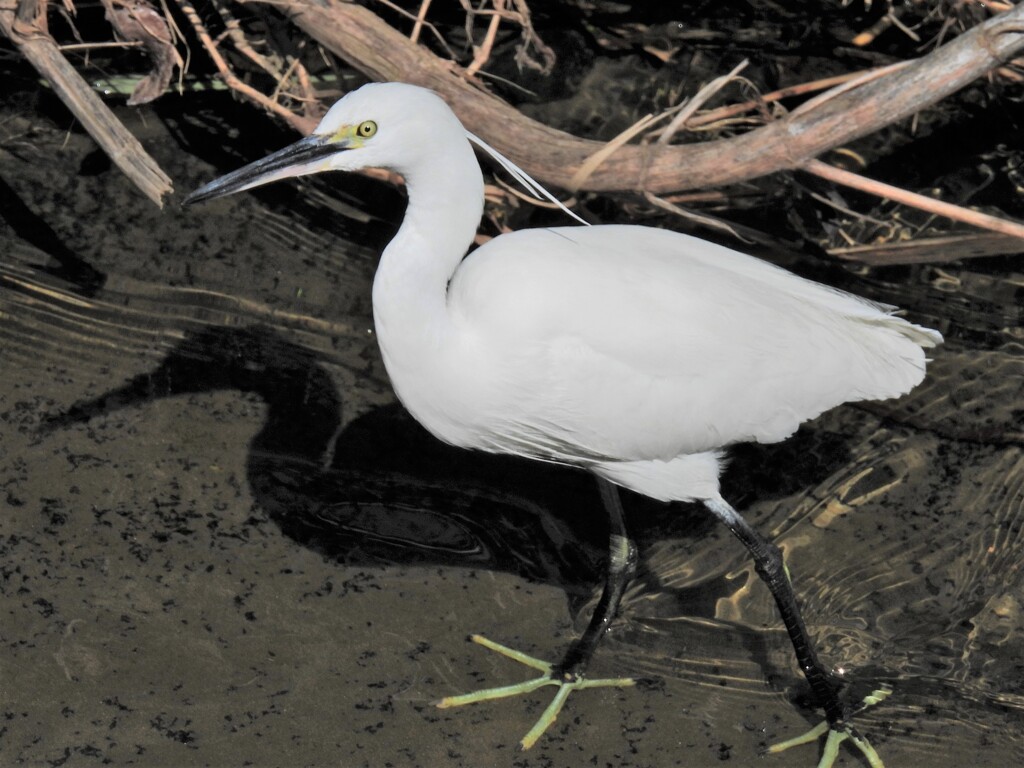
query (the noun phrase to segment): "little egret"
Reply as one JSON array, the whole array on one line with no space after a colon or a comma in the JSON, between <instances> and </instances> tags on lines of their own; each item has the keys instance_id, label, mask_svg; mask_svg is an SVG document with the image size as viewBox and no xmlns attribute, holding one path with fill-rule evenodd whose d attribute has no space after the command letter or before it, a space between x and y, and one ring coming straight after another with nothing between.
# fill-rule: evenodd
<instances>
[{"instance_id":1,"label":"little egret","mask_svg":"<svg viewBox=\"0 0 1024 768\"><path fill-rule=\"evenodd\" d=\"M534 681L443 699L439 706L456 706L557 685L557 696L521 744L529 748L554 720L570 691L600 685L629 685L631 680L590 680L584 673L636 567L636 548L628 537L616 485L656 499L700 502L746 546L778 606L802 671L827 719L805 736L772 747L772 752L828 734L820 766L832 765L841 742L848 739L877 767L882 761L849 721L853 712L885 695L880 690L855 706L845 700L843 682L821 663L803 620L780 551L751 527L720 495L719 476L726 447L742 441L773 443L792 435L801 423L845 402L893 398L908 392L924 378L925 350L943 341L939 333L894 316L894 309L804 279L750 256L685 235L643 226L614 225L529 229L496 237L466 257L483 212L483 178L471 144L483 146L524 184L536 183L466 130L441 98L422 87L394 83L365 85L335 103L311 136L199 188L186 203L211 199L290 176L380 166L404 176L409 201L401 228L382 254L372 290L374 320L382 358L399 400L435 437L456 446L583 467L596 475L611 526L608 575L591 623L556 665L543 662L479 637L473 639L542 672Z\"/></svg>"}]
</instances>

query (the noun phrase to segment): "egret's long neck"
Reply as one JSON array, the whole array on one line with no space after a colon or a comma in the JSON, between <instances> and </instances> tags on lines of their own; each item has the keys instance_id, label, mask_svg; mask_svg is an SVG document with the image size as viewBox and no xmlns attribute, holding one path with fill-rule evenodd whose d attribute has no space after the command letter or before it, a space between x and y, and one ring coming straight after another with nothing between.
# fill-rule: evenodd
<instances>
[{"instance_id":1,"label":"egret's long neck","mask_svg":"<svg viewBox=\"0 0 1024 768\"><path fill-rule=\"evenodd\" d=\"M375 326L384 360L396 388L403 399L401 376L402 371L427 365L443 345L451 341L452 326L447 307L448 283L471 244L482 214L483 182L479 166L468 141L460 138L454 145L438 147L436 152L427 151L414 168L404 170L409 200L403 223L395 237L383 252L373 285L373 303Z\"/></svg>"}]
</instances>

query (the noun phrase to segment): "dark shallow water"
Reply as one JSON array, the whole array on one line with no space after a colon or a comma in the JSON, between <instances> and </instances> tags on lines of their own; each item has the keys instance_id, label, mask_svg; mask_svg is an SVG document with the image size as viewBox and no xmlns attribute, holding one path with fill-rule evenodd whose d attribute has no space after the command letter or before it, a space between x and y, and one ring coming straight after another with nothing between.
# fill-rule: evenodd
<instances>
[{"instance_id":1,"label":"dark shallow water","mask_svg":"<svg viewBox=\"0 0 1024 768\"><path fill-rule=\"evenodd\" d=\"M801 706L803 690L774 607L739 545L694 509L627 499L643 562L620 619L597 658L594 674L638 674L658 681L648 687L575 693L551 734L526 755L515 750L547 696L441 712L429 704L444 695L519 679L525 672L463 641L470 630L553 659L585 621L596 591L606 534L591 486L580 474L447 450L425 435L394 404L370 328L369 287L378 249L396 225L400 196L357 179L305 186L303 198L286 185L188 210L156 210L98 158L90 141L40 117L6 110L6 131L32 137L23 152L0 152L0 176L6 183L0 271L0 616L2 700L0 755L4 764L530 766L752 765L764 743L796 735L819 717ZM783 548L825 660L851 670L857 686L890 683L895 695L857 720L890 766L1013 765L1024 759L1024 594L1021 330L1017 301L1023 275L1010 259L957 265L831 275L846 287L901 306L948 335L925 385L901 402L834 410L779 447L738 449L724 483L725 493ZM177 144L202 136L142 111L131 124L184 191L242 161L221 158L216 168L191 158ZM807 747L757 764L813 766L817 753Z\"/></svg>"}]
</instances>

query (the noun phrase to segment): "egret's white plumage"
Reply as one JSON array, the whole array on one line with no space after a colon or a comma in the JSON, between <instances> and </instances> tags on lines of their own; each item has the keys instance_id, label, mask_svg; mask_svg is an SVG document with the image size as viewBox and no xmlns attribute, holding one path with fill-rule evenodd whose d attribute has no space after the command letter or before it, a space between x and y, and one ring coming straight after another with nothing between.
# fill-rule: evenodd
<instances>
[{"instance_id":1,"label":"egret's white plumage","mask_svg":"<svg viewBox=\"0 0 1024 768\"><path fill-rule=\"evenodd\" d=\"M464 129L441 99L429 91L402 84L374 84L348 95L331 109L316 133L328 137L366 120L374 120L378 132L356 151L339 152L323 163L339 169L382 165L405 176L410 201L401 229L383 254L372 291L376 331L388 373L403 405L438 438L459 446L581 465L614 482L658 499L704 499L717 495L717 451L739 441L775 442L791 435L801 423L843 402L896 397L920 383L926 369L923 348L934 346L942 337L892 314L892 309L801 278L750 256L685 235L639 226L564 227L524 230L496 237L463 259L479 224L483 199L482 176Z\"/></svg>"},{"instance_id":2,"label":"egret's white plumage","mask_svg":"<svg viewBox=\"0 0 1024 768\"><path fill-rule=\"evenodd\" d=\"M382 255L373 286L374 321L383 358L398 397L418 421L439 438L454 445L581 466L608 481L661 500L699 500L745 543L779 607L803 672L826 713L827 726L810 732L812 738L828 730L823 766L831 765L841 741L849 738L874 767L882 760L848 722L849 706L839 700L841 686L816 657L778 549L754 531L719 495L718 478L724 449L739 441L775 442L790 436L801 423L845 402L896 397L916 386L925 375L925 350L943 341L940 334L895 316L892 309L813 282L736 251L673 232L638 226L560 227L520 231L495 238L466 257L482 215L483 179L470 140L493 152L465 130L445 103L430 91L402 84L373 84L348 94L330 110L312 136L197 190L189 201L208 199L284 177L335 169L389 168L405 176L410 201L401 227ZM635 560L614 491L604 484L601 491L612 522L608 581L591 623L558 666L527 659L543 676L525 683L444 699L442 706L457 705L557 685L560 692L522 743L528 747L552 723L570 690L630 681L583 680L583 673L620 600ZM503 157L500 163L528 185L534 183ZM482 640L521 661L527 657Z\"/></svg>"}]
</instances>

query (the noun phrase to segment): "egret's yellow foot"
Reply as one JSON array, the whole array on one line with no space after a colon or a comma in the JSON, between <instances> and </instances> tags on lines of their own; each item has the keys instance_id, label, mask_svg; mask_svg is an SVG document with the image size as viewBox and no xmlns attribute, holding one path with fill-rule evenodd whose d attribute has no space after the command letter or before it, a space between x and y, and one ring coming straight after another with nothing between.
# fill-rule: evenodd
<instances>
[{"instance_id":1,"label":"egret's yellow foot","mask_svg":"<svg viewBox=\"0 0 1024 768\"><path fill-rule=\"evenodd\" d=\"M765 752L769 754L776 754L792 747L814 742L824 734L828 733L818 768L831 768L837 756L840 745L847 740L863 754L872 768L884 768L881 758L873 747L849 725L832 727L826 722L822 722L810 731L788 740L770 745ZM884 686L865 697L858 711L874 705L882 701L892 693L892 689Z\"/></svg>"},{"instance_id":2,"label":"egret's yellow foot","mask_svg":"<svg viewBox=\"0 0 1024 768\"><path fill-rule=\"evenodd\" d=\"M565 680L553 675L554 665L495 642L479 635L473 635L469 638L474 642L522 664L542 672L541 676L521 683L486 689L466 694L446 697L437 702L438 708L446 708L513 696L531 692L545 686L557 686L559 690L537 722L519 743L523 750L531 748L555 721L570 693L575 690L598 687L622 687L634 685L636 681L632 678L588 679L578 676L566 676Z\"/></svg>"}]
</instances>

